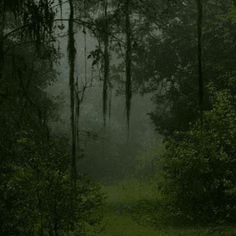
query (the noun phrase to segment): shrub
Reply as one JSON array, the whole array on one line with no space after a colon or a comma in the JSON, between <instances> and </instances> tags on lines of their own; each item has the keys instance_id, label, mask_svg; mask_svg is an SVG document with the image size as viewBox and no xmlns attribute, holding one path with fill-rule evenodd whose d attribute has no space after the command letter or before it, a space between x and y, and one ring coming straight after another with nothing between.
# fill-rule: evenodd
<instances>
[{"instance_id":1,"label":"shrub","mask_svg":"<svg viewBox=\"0 0 236 236\"><path fill-rule=\"evenodd\" d=\"M236 172L236 111L234 105L235 98L226 91L221 91L212 96L213 104L212 109L204 114L203 126L201 126L199 121L192 125L190 130L185 132L176 132L173 138L166 141L166 151L160 159L161 173L161 179L159 186L175 216L184 216L185 219L203 222L225 221L233 218L233 213L236 203L233 194L235 188Z\"/></svg>"}]
</instances>

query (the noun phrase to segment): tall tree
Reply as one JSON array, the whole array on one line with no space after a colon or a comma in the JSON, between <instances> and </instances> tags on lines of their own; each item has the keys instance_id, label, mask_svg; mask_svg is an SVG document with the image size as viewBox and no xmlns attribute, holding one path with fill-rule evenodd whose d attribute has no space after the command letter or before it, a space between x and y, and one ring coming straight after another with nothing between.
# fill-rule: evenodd
<instances>
[{"instance_id":1,"label":"tall tree","mask_svg":"<svg viewBox=\"0 0 236 236\"><path fill-rule=\"evenodd\" d=\"M202 57L202 32L203 14L203 9L202 2L201 0L197 0L196 2L197 4L198 15L197 20L197 26L198 44L198 74L199 92L199 104L201 124L202 124L203 120L204 99L204 87L203 76Z\"/></svg>"},{"instance_id":2,"label":"tall tree","mask_svg":"<svg viewBox=\"0 0 236 236\"><path fill-rule=\"evenodd\" d=\"M130 0L126 0L125 5L125 22L126 42L126 61L125 59L126 67L126 108L127 122L129 126L130 118L131 103L132 95L132 67L131 69L132 62L131 64L132 56L132 51L131 24L131 15L130 17L131 11L131 2Z\"/></svg>"},{"instance_id":3,"label":"tall tree","mask_svg":"<svg viewBox=\"0 0 236 236\"><path fill-rule=\"evenodd\" d=\"M106 119L108 103L108 98L109 80L110 61L109 48L109 26L108 7L108 0L103 0L104 2L104 20L105 22L104 27L104 50L104 70L103 89L103 108L104 124L106 124Z\"/></svg>"},{"instance_id":4,"label":"tall tree","mask_svg":"<svg viewBox=\"0 0 236 236\"><path fill-rule=\"evenodd\" d=\"M76 50L75 46L74 25L74 5L73 0L69 0L70 13L69 17L68 34L68 51L69 69L69 73L70 93L70 99L71 119L71 133L72 147L71 152L72 150L71 157L71 176L74 186L76 182L77 170L76 165L77 165L76 161L77 155L77 138L76 132L77 134L76 125L76 106L75 85L75 68Z\"/></svg>"}]
</instances>

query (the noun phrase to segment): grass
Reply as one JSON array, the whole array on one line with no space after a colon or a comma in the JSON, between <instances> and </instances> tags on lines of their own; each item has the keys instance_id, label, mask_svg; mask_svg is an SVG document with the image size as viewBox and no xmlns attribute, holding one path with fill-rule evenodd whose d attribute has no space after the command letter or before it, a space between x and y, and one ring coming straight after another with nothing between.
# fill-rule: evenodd
<instances>
[{"instance_id":1,"label":"grass","mask_svg":"<svg viewBox=\"0 0 236 236\"><path fill-rule=\"evenodd\" d=\"M202 229L176 229L172 228L166 229L159 229L153 228L149 226L145 226L139 225L133 221L131 217L125 216L110 216L110 217L106 219L107 226L105 229L105 231L98 234L95 236L235 236L236 234L236 230L232 228L218 228L212 229L208 228Z\"/></svg>"},{"instance_id":2,"label":"grass","mask_svg":"<svg viewBox=\"0 0 236 236\"><path fill-rule=\"evenodd\" d=\"M107 198L107 203L110 204L119 203L126 204L130 204L143 200L153 200L157 198L157 192L155 191L155 187L154 183L144 183L135 179L131 179L129 180L123 181L116 184L117 185L105 186L103 188L103 192L106 194Z\"/></svg>"},{"instance_id":3,"label":"grass","mask_svg":"<svg viewBox=\"0 0 236 236\"><path fill-rule=\"evenodd\" d=\"M100 227L100 232L89 234L92 236L236 236L236 228L232 227L225 227L203 228L166 228L168 227L162 228L153 227L147 224L139 224L132 216L129 209L136 205L141 201L155 201L158 195L155 191L155 185L152 183L143 183L133 179L133 180L124 181L112 186L104 186L103 191L107 196L107 204L104 212L105 216L102 225L102 231Z\"/></svg>"}]
</instances>

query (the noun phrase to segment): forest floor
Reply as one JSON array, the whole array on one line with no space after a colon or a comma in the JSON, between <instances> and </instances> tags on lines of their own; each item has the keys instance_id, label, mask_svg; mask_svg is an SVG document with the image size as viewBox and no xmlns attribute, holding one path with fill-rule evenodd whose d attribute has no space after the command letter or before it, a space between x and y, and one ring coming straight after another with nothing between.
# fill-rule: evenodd
<instances>
[{"instance_id":1,"label":"forest floor","mask_svg":"<svg viewBox=\"0 0 236 236\"><path fill-rule=\"evenodd\" d=\"M157 197L154 184L141 183L136 180L130 180L128 181L124 181L117 184L103 187L103 192L107 195L106 206L104 212L104 218L101 231L95 234L95 236L236 236L236 227L222 227L196 228L192 227L184 228L165 227L157 226L154 218L153 217L155 210L152 205Z\"/></svg>"}]
</instances>

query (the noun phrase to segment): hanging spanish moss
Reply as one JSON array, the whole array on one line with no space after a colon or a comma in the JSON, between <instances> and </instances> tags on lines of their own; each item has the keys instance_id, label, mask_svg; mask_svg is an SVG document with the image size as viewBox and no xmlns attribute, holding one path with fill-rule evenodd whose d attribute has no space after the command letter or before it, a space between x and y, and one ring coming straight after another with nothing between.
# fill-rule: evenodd
<instances>
[{"instance_id":1,"label":"hanging spanish moss","mask_svg":"<svg viewBox=\"0 0 236 236\"><path fill-rule=\"evenodd\" d=\"M69 71L70 94L70 98L71 118L71 136L72 140L71 161L71 175L72 181L76 182L76 175L77 171L76 164L76 151L77 147L76 132L76 108L75 99L76 101L75 92L75 75L74 77L75 71L75 66L76 50L75 46L74 27L74 22L73 24L74 16L74 11L73 0L69 0L70 12L69 20L68 33L68 51Z\"/></svg>"},{"instance_id":2,"label":"hanging spanish moss","mask_svg":"<svg viewBox=\"0 0 236 236\"><path fill-rule=\"evenodd\" d=\"M62 0L58 0L60 10L61 18L62 16L62 7L63 3Z\"/></svg>"},{"instance_id":3,"label":"hanging spanish moss","mask_svg":"<svg viewBox=\"0 0 236 236\"><path fill-rule=\"evenodd\" d=\"M126 28L126 109L127 123L129 128L130 118L131 103L132 95L132 76L131 69L132 71L131 64L132 49L131 42L132 44L131 35L131 31L130 12L130 0L126 0L125 8Z\"/></svg>"},{"instance_id":4,"label":"hanging spanish moss","mask_svg":"<svg viewBox=\"0 0 236 236\"><path fill-rule=\"evenodd\" d=\"M85 26L83 30L84 36L84 61L85 59L84 66L84 80L86 84L87 80L87 33L85 28Z\"/></svg>"},{"instance_id":5,"label":"hanging spanish moss","mask_svg":"<svg viewBox=\"0 0 236 236\"><path fill-rule=\"evenodd\" d=\"M112 110L112 95L113 97L112 91L112 87L110 84L109 95L109 120L111 120Z\"/></svg>"},{"instance_id":6,"label":"hanging spanish moss","mask_svg":"<svg viewBox=\"0 0 236 236\"><path fill-rule=\"evenodd\" d=\"M108 14L108 0L104 0L104 9L105 25L104 44L104 71L103 90L103 111L104 125L106 124L106 120L108 101L108 93L109 75L110 65L109 46L109 33Z\"/></svg>"},{"instance_id":7,"label":"hanging spanish moss","mask_svg":"<svg viewBox=\"0 0 236 236\"><path fill-rule=\"evenodd\" d=\"M63 17L63 4L62 0L58 0L60 11L61 25L59 28L61 27L62 30L63 27L63 19L62 21Z\"/></svg>"},{"instance_id":8,"label":"hanging spanish moss","mask_svg":"<svg viewBox=\"0 0 236 236\"><path fill-rule=\"evenodd\" d=\"M84 42L84 80L86 84L87 82L87 33L85 25L83 25ZM84 17L85 19L87 15L86 8L86 1L84 0L83 2L84 10L83 8L84 13Z\"/></svg>"},{"instance_id":9,"label":"hanging spanish moss","mask_svg":"<svg viewBox=\"0 0 236 236\"><path fill-rule=\"evenodd\" d=\"M75 127L76 139L76 150L80 150L80 143L79 130L80 114L81 100L79 96L79 85L78 76L76 77L75 92L75 104L76 102L75 107L76 112L75 115L75 125L74 129Z\"/></svg>"},{"instance_id":10,"label":"hanging spanish moss","mask_svg":"<svg viewBox=\"0 0 236 236\"><path fill-rule=\"evenodd\" d=\"M204 103L203 105L204 95L204 85L203 78L202 59L202 30L203 12L202 0L197 0L198 17L197 21L197 25L198 43L198 74L199 92L199 105L200 113L201 127L202 129L203 121L203 109Z\"/></svg>"}]
</instances>

